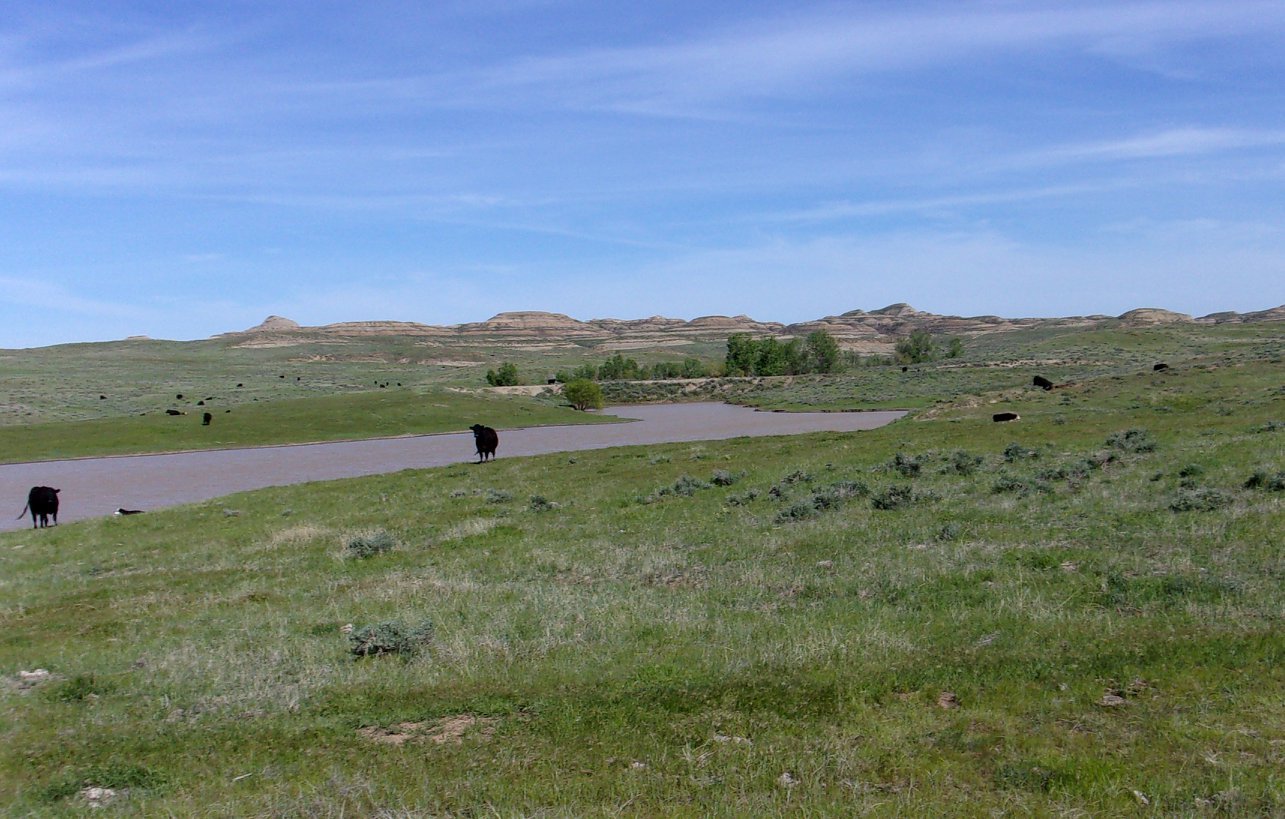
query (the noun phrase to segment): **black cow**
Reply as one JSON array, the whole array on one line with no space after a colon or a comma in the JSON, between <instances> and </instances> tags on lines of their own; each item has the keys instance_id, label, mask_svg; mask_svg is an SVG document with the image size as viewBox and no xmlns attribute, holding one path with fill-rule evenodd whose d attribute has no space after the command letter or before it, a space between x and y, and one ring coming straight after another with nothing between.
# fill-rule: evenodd
<instances>
[{"instance_id":1,"label":"black cow","mask_svg":"<svg viewBox=\"0 0 1285 819\"><path fill-rule=\"evenodd\" d=\"M1020 415L1014 412L1002 412L993 414L992 418L993 422L1006 422L1020 420Z\"/></svg>"},{"instance_id":2,"label":"black cow","mask_svg":"<svg viewBox=\"0 0 1285 819\"><path fill-rule=\"evenodd\" d=\"M143 510L135 510L122 508L118 508L113 514L116 516L124 516L142 514Z\"/></svg>"},{"instance_id":3,"label":"black cow","mask_svg":"<svg viewBox=\"0 0 1285 819\"><path fill-rule=\"evenodd\" d=\"M492 428L478 424L474 424L470 428L475 436L475 441L480 463L494 458L498 444L498 433Z\"/></svg>"},{"instance_id":4,"label":"black cow","mask_svg":"<svg viewBox=\"0 0 1285 819\"><path fill-rule=\"evenodd\" d=\"M17 519L24 517L30 511L33 521L33 528L45 528L49 526L49 517L53 518L53 525L57 525L57 515L59 504L58 494L60 489L44 486L35 486L30 489L27 503Z\"/></svg>"},{"instance_id":5,"label":"black cow","mask_svg":"<svg viewBox=\"0 0 1285 819\"><path fill-rule=\"evenodd\" d=\"M210 412L204 412L202 418L202 425L206 426L210 425L212 420L213 416Z\"/></svg>"},{"instance_id":6,"label":"black cow","mask_svg":"<svg viewBox=\"0 0 1285 819\"><path fill-rule=\"evenodd\" d=\"M185 415L186 413L176 409L166 409L165 411L167 415L174 416L178 416Z\"/></svg>"},{"instance_id":7,"label":"black cow","mask_svg":"<svg viewBox=\"0 0 1285 819\"><path fill-rule=\"evenodd\" d=\"M1048 391L1054 389L1054 384L1049 380L1042 376L1036 375L1033 379L1033 385Z\"/></svg>"},{"instance_id":8,"label":"black cow","mask_svg":"<svg viewBox=\"0 0 1285 819\"><path fill-rule=\"evenodd\" d=\"M1158 363L1153 366L1153 371L1163 371L1168 369L1170 367L1165 363Z\"/></svg>"}]
</instances>

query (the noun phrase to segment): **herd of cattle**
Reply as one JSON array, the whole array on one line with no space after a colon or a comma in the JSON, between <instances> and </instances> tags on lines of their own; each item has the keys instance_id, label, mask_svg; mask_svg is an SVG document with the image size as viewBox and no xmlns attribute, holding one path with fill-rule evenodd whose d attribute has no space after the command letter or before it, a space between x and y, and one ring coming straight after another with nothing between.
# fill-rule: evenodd
<instances>
[{"instance_id":1,"label":"herd of cattle","mask_svg":"<svg viewBox=\"0 0 1285 819\"><path fill-rule=\"evenodd\" d=\"M35 486L30 489L26 506L17 518L21 520L29 511L33 521L33 528L42 528L57 524L60 489L44 486ZM475 423L469 429L473 432L479 463L494 459L498 446L498 434L494 428ZM1021 420L1017 412L1001 412L992 414L993 423ZM1042 376L1036 375L1033 379L1033 386L1049 391L1059 386ZM120 508L113 514L120 515L136 515L142 511ZM1158 372L1169 369L1167 364L1158 363L1153 366L1153 371ZM202 422L205 426L210 424L213 415L205 411ZM185 414L177 410L167 410L167 413L176 415Z\"/></svg>"}]
</instances>

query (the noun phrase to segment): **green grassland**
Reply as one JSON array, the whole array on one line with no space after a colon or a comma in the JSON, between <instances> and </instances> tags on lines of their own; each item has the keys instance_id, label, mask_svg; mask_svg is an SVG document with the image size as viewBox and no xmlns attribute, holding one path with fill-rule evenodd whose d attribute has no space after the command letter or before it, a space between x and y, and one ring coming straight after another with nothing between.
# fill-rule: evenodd
<instances>
[{"instance_id":1,"label":"green grassland","mask_svg":"<svg viewBox=\"0 0 1285 819\"><path fill-rule=\"evenodd\" d=\"M214 418L209 426L202 425L203 406L185 406L183 417L151 412L147 415L0 427L0 462L21 462L76 457L299 443L463 431L473 422L501 428L562 424L614 422L612 417L581 413L553 400L512 395L464 394L429 388L400 388L249 403L230 408L207 405Z\"/></svg>"},{"instance_id":2,"label":"green grassland","mask_svg":"<svg viewBox=\"0 0 1285 819\"><path fill-rule=\"evenodd\" d=\"M1075 383L1051 392L1030 389L1025 367L970 394L958 368L919 371L939 392L911 417L875 431L615 449L464 465L249 493L168 511L0 535L0 801L13 816L87 812L86 785L118 791L103 814L316 816L1112 815L1268 816L1285 814L1285 384L1281 342L1262 330L1209 331L1193 340L1162 330L1030 340L1042 350L991 349L991 360L1075 360L1048 377ZM374 657L352 653L363 628L397 621L432 637ZM392 547L360 559L347 547L358 540ZM996 407L1021 411L1020 423L992 424ZM53 676L31 684L18 675L40 667ZM1149 371L1160 352L1173 369Z\"/></svg>"}]
</instances>

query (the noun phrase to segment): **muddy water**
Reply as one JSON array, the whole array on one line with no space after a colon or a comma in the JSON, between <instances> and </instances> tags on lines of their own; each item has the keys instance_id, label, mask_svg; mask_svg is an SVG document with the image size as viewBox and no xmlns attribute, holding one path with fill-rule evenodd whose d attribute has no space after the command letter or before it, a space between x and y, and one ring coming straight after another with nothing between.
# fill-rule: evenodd
<instances>
[{"instance_id":1,"label":"muddy water","mask_svg":"<svg viewBox=\"0 0 1285 819\"><path fill-rule=\"evenodd\" d=\"M376 474L472 461L475 457L471 432L346 442L0 465L0 502L13 511L0 517L0 531L31 527L30 517L14 521L32 485L46 485L61 488L60 523L112 514L117 508L153 510L265 487ZM821 431L858 431L882 426L906 414L899 411L836 413L771 413L713 402L615 407L603 412L631 419L632 423L501 429L498 458L625 446L792 434Z\"/></svg>"}]
</instances>

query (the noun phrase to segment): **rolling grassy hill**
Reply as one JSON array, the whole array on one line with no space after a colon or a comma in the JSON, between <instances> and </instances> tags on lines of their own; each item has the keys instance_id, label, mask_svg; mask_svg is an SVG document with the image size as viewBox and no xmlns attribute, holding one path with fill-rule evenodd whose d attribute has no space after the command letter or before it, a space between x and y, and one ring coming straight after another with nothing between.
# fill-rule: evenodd
<instances>
[{"instance_id":1,"label":"rolling grassy hill","mask_svg":"<svg viewBox=\"0 0 1285 819\"><path fill-rule=\"evenodd\" d=\"M1285 530L1285 348L1269 328L1164 328L1053 335L971 352L965 361L750 388L737 397L770 405L836 406L904 395L923 409L904 421L870 432L602 450L274 489L163 512L0 535L0 800L13 815L63 814L106 800L113 812L136 815L931 815L1274 815L1285 812L1285 568L1280 533ZM1050 392L1029 388L1031 367L1066 385ZM992 424L997 406L1022 412L1018 424Z\"/></svg>"}]
</instances>

